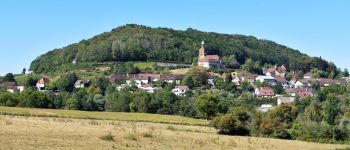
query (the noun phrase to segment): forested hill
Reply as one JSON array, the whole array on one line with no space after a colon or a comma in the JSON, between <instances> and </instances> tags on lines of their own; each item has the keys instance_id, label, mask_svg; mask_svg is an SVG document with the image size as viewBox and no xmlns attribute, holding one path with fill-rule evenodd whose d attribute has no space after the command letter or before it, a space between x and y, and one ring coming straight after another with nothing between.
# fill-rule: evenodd
<instances>
[{"instance_id":1,"label":"forested hill","mask_svg":"<svg viewBox=\"0 0 350 150\"><path fill-rule=\"evenodd\" d=\"M72 44L63 48L50 51L34 60L31 64L30 69L37 73L41 73L54 72L60 66L70 64L76 59L78 63L93 62L130 61L157 61L168 62L191 63L197 59L199 47L203 39L206 43L207 54L217 54L223 57L224 55L230 62L235 61L239 64L243 64L248 57L256 61L261 61L261 64L285 64L291 70L300 70L307 71L314 67L324 70L331 68L328 62L316 57L310 57L295 50L268 40L261 40L251 36L222 34L210 32L204 32L189 28L184 31L176 30L165 28L152 28L140 25L131 24L118 27L110 32L103 33L87 40L83 40L78 43Z\"/></svg>"}]
</instances>

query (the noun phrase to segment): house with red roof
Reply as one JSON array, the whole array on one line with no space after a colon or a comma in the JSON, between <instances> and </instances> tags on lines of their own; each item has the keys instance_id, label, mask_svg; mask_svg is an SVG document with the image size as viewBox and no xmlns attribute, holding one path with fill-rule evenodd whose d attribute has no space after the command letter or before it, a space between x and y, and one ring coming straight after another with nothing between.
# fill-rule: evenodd
<instances>
[{"instance_id":1,"label":"house with red roof","mask_svg":"<svg viewBox=\"0 0 350 150\"><path fill-rule=\"evenodd\" d=\"M307 97L311 97L315 95L313 94L312 90L308 89L302 89L304 90L300 90L298 93L298 96L301 98Z\"/></svg>"},{"instance_id":2,"label":"house with red roof","mask_svg":"<svg viewBox=\"0 0 350 150\"><path fill-rule=\"evenodd\" d=\"M41 79L37 81L36 86L39 91L46 90L47 86L48 87L50 80L46 77L45 77L41 78Z\"/></svg>"},{"instance_id":3,"label":"house with red roof","mask_svg":"<svg viewBox=\"0 0 350 150\"><path fill-rule=\"evenodd\" d=\"M285 77L287 70L287 68L283 65L279 67L277 67L277 66L265 68L262 69L264 74L267 76L278 77Z\"/></svg>"},{"instance_id":4,"label":"house with red roof","mask_svg":"<svg viewBox=\"0 0 350 150\"><path fill-rule=\"evenodd\" d=\"M144 90L149 93L153 93L157 90L162 89L159 87L153 87L152 85L148 84L143 84L145 85L141 85L140 89Z\"/></svg>"},{"instance_id":5,"label":"house with red roof","mask_svg":"<svg viewBox=\"0 0 350 150\"><path fill-rule=\"evenodd\" d=\"M201 66L207 68L220 68L222 65L220 58L218 55L206 55L205 49L204 46L204 41L202 41L202 46L199 50L198 62L198 66Z\"/></svg>"},{"instance_id":6,"label":"house with red roof","mask_svg":"<svg viewBox=\"0 0 350 150\"><path fill-rule=\"evenodd\" d=\"M186 93L187 92L191 91L189 90L191 89L187 86L175 86L175 87L172 91L175 95L180 96L184 96Z\"/></svg>"},{"instance_id":7,"label":"house with red roof","mask_svg":"<svg viewBox=\"0 0 350 150\"><path fill-rule=\"evenodd\" d=\"M255 95L259 97L271 97L275 96L275 94L272 88L270 87L259 87L261 88L256 88L255 91Z\"/></svg>"}]
</instances>

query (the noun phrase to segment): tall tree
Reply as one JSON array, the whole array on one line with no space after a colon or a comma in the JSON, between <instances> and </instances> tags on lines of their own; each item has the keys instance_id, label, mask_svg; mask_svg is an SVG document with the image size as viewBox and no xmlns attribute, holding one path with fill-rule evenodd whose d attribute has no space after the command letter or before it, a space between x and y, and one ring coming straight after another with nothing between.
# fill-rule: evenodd
<instances>
[{"instance_id":1,"label":"tall tree","mask_svg":"<svg viewBox=\"0 0 350 150\"><path fill-rule=\"evenodd\" d=\"M219 100L217 97L214 93L208 92L210 93L200 95L200 96L195 99L195 106L197 110L198 116L202 118L209 119L210 119L216 115L218 113L219 107L218 102L219 104Z\"/></svg>"},{"instance_id":2,"label":"tall tree","mask_svg":"<svg viewBox=\"0 0 350 150\"><path fill-rule=\"evenodd\" d=\"M3 82L16 82L14 75L11 73L7 73L3 78Z\"/></svg>"},{"instance_id":3,"label":"tall tree","mask_svg":"<svg viewBox=\"0 0 350 150\"><path fill-rule=\"evenodd\" d=\"M344 73L343 71L344 77L349 77L349 73L348 69L344 69Z\"/></svg>"}]
</instances>

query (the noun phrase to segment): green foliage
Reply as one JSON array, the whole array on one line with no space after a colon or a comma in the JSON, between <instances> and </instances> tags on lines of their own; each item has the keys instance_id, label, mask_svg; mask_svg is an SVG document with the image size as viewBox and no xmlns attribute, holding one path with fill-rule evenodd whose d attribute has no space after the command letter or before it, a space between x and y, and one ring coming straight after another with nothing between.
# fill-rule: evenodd
<instances>
[{"instance_id":1,"label":"green foliage","mask_svg":"<svg viewBox=\"0 0 350 150\"><path fill-rule=\"evenodd\" d=\"M78 79L78 78L75 73L69 73L65 75L58 80L56 84L57 88L62 91L72 92L74 88L74 84Z\"/></svg>"},{"instance_id":2,"label":"green foliage","mask_svg":"<svg viewBox=\"0 0 350 150\"><path fill-rule=\"evenodd\" d=\"M337 122L336 123L337 118L340 114L341 112L339 104L339 99L334 95L330 95L326 100L323 106L324 114L324 119L327 123L331 125L335 125Z\"/></svg>"},{"instance_id":3,"label":"green foliage","mask_svg":"<svg viewBox=\"0 0 350 150\"><path fill-rule=\"evenodd\" d=\"M110 83L108 79L103 77L98 77L100 78L97 78L93 84L98 88L100 89L103 94L105 92L107 87L108 87Z\"/></svg>"},{"instance_id":4,"label":"green foliage","mask_svg":"<svg viewBox=\"0 0 350 150\"><path fill-rule=\"evenodd\" d=\"M284 91L283 86L280 84L275 84L277 85L273 86L273 90L275 94L282 94Z\"/></svg>"},{"instance_id":5,"label":"green foliage","mask_svg":"<svg viewBox=\"0 0 350 150\"><path fill-rule=\"evenodd\" d=\"M131 102L132 98L132 94L128 91L127 90L123 90L121 91L112 93L107 96L107 100L106 107L107 111L125 112L130 112L130 108L129 106Z\"/></svg>"},{"instance_id":6,"label":"green foliage","mask_svg":"<svg viewBox=\"0 0 350 150\"><path fill-rule=\"evenodd\" d=\"M137 90L134 95L133 98L132 103L130 103L130 109L132 105L132 107L134 112L141 112L143 113L148 112L149 102L150 104L151 98L147 92L142 90Z\"/></svg>"},{"instance_id":7,"label":"green foliage","mask_svg":"<svg viewBox=\"0 0 350 150\"><path fill-rule=\"evenodd\" d=\"M190 87L200 87L204 85L207 85L208 73L203 67L192 67L186 74L182 82L183 85L186 85Z\"/></svg>"},{"instance_id":8,"label":"green foliage","mask_svg":"<svg viewBox=\"0 0 350 150\"><path fill-rule=\"evenodd\" d=\"M231 55L229 56L224 56L223 58L223 62L225 65L225 67L229 68L238 69L240 68L240 64L237 60L235 56L236 55Z\"/></svg>"},{"instance_id":9,"label":"green foliage","mask_svg":"<svg viewBox=\"0 0 350 150\"><path fill-rule=\"evenodd\" d=\"M254 113L255 113L253 108L253 110L247 107L235 107L235 108L231 110L228 114L220 116L217 117L213 119L211 123L215 128L219 130L219 133L223 134L238 135L249 135L250 133L250 126L252 123L253 118L255 117Z\"/></svg>"},{"instance_id":10,"label":"green foliage","mask_svg":"<svg viewBox=\"0 0 350 150\"><path fill-rule=\"evenodd\" d=\"M208 119L210 119L215 116L218 112L219 107L218 102L219 104L219 100L215 94L211 92L208 92L210 93L200 95L200 96L196 98L195 102L195 106L197 111L198 117Z\"/></svg>"},{"instance_id":11,"label":"green foliage","mask_svg":"<svg viewBox=\"0 0 350 150\"><path fill-rule=\"evenodd\" d=\"M161 90L157 91L156 91L154 95L152 96L154 96L151 101L150 105L150 109L149 111L154 113L155 112L161 114L174 114L174 104L176 100L176 97L172 92Z\"/></svg>"},{"instance_id":12,"label":"green foliage","mask_svg":"<svg viewBox=\"0 0 350 150\"><path fill-rule=\"evenodd\" d=\"M348 69L344 69L343 76L345 77L349 77L349 73Z\"/></svg>"},{"instance_id":13,"label":"green foliage","mask_svg":"<svg viewBox=\"0 0 350 150\"><path fill-rule=\"evenodd\" d=\"M16 82L14 75L12 73L8 73L3 77L2 82Z\"/></svg>"},{"instance_id":14,"label":"green foliage","mask_svg":"<svg viewBox=\"0 0 350 150\"><path fill-rule=\"evenodd\" d=\"M284 64L291 70L299 70L308 71L312 68L317 68L324 71L329 71L331 76L336 76L338 72L334 66L321 58L310 57L297 51L268 40L260 40L252 36L234 35L221 34L209 32L203 32L189 28L185 31L180 31L164 28L152 28L134 24L119 27L109 32L104 33L87 40L83 40L78 43L72 44L61 49L57 49L50 51L34 60L31 64L30 69L36 73L61 72L65 72L74 68L93 68L85 63L94 62L101 63L115 61L160 61L165 62L192 63L198 55L198 50L201 39L207 41L206 50L208 54L217 54L223 57L224 61L229 68L237 68L249 59L254 62L261 61L260 64ZM255 72L261 72L259 63L247 65L244 69ZM251 68L253 66L260 69L258 71ZM71 64L77 58L77 64Z\"/></svg>"},{"instance_id":15,"label":"green foliage","mask_svg":"<svg viewBox=\"0 0 350 150\"><path fill-rule=\"evenodd\" d=\"M278 107L268 112L268 113L263 119L260 125L260 129L262 133L262 134L270 136L284 139L288 139L292 138L288 130L292 127L293 123L293 122L296 118L298 114L298 112L296 108L290 105L282 105Z\"/></svg>"}]
</instances>

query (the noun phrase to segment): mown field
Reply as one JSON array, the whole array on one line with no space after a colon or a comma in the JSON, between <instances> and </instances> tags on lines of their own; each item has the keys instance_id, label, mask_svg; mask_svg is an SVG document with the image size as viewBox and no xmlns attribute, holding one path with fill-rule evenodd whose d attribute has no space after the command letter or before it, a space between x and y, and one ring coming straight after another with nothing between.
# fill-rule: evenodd
<instances>
[{"instance_id":1,"label":"mown field","mask_svg":"<svg viewBox=\"0 0 350 150\"><path fill-rule=\"evenodd\" d=\"M84 150L107 149L158 149L162 150L167 149L211 149L216 150L220 149L227 150L237 149L258 150L304 150L343 149L347 147L342 145L338 145L311 143L298 141L293 141L263 138L232 136L217 135L215 129L206 126L180 125L158 123L146 122L134 122L126 121L104 120L76 119L66 118L39 117L1 115L0 116L0 149L8 150L11 149L24 149L28 150L35 149L80 149Z\"/></svg>"}]
</instances>

